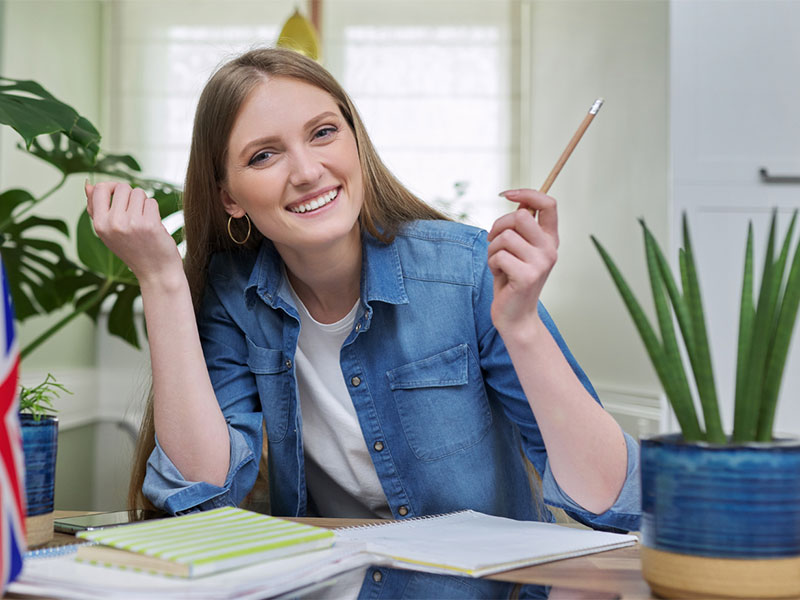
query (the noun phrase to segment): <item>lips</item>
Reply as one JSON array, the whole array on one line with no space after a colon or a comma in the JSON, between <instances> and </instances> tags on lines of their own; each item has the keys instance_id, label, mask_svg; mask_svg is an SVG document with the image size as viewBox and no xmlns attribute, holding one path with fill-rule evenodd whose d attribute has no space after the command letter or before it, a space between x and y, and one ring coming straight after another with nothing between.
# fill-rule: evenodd
<instances>
[{"instance_id":1,"label":"lips","mask_svg":"<svg viewBox=\"0 0 800 600\"><path fill-rule=\"evenodd\" d=\"M295 203L287 207L288 211L298 214L302 214L316 210L332 202L338 195L341 189L337 187L310 199Z\"/></svg>"}]
</instances>

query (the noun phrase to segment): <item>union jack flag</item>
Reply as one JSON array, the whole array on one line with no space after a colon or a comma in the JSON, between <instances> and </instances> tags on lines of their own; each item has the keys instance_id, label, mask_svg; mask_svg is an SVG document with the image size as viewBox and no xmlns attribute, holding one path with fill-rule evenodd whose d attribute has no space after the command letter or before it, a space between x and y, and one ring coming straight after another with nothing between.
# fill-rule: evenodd
<instances>
[{"instance_id":1,"label":"union jack flag","mask_svg":"<svg viewBox=\"0 0 800 600\"><path fill-rule=\"evenodd\" d=\"M18 414L17 384L19 364L18 347L14 332L13 311L8 283L5 270L0 259L0 271L2 275L0 282L0 365L0 467L0 596L8 583L14 579L22 568L22 559L26 544L24 524L24 462Z\"/></svg>"}]
</instances>

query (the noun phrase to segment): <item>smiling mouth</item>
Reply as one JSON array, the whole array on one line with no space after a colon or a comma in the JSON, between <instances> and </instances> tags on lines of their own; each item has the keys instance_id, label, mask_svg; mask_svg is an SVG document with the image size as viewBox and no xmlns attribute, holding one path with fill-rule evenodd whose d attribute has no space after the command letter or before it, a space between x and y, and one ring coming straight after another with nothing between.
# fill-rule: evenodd
<instances>
[{"instance_id":1,"label":"smiling mouth","mask_svg":"<svg viewBox=\"0 0 800 600\"><path fill-rule=\"evenodd\" d=\"M315 211L333 201L339 195L340 188L336 188L309 201L299 205L293 206L288 208L289 211L300 214Z\"/></svg>"}]
</instances>

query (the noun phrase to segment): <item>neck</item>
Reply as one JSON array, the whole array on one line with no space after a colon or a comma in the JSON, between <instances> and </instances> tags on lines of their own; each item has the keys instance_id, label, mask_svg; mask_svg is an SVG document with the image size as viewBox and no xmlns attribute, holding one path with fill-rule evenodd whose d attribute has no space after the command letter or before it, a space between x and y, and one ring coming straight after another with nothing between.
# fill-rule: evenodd
<instances>
[{"instance_id":1,"label":"neck","mask_svg":"<svg viewBox=\"0 0 800 600\"><path fill-rule=\"evenodd\" d=\"M284 261L291 285L313 318L322 323L334 323L345 317L360 297L360 286L362 251L361 239L356 227L355 234L331 246L302 252L280 248L278 249Z\"/></svg>"}]
</instances>

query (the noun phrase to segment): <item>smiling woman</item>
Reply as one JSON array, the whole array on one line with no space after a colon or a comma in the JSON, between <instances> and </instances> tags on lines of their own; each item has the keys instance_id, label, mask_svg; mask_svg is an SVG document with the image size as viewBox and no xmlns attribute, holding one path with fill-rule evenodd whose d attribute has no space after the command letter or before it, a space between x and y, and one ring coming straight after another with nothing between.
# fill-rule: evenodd
<instances>
[{"instance_id":1,"label":"smiling woman","mask_svg":"<svg viewBox=\"0 0 800 600\"><path fill-rule=\"evenodd\" d=\"M556 259L558 242L556 201L534 190L508 190L502 194L525 209L500 217L489 232L450 221L410 193L382 164L349 97L322 66L289 50L252 50L225 64L209 81L198 103L184 197L187 252L185 266L143 191L105 182L87 189L88 205L98 236L129 265L141 283L152 360L153 390L140 441L132 492L171 514L240 503L254 485L262 446L262 422L267 435L271 508L274 514L404 518L464 508L521 519L553 519L543 502L561 507L578 520L598 528L633 529L639 524L638 447L600 406L593 389L538 298ZM530 488L525 459L539 472L542 487Z\"/></svg>"}]
</instances>

